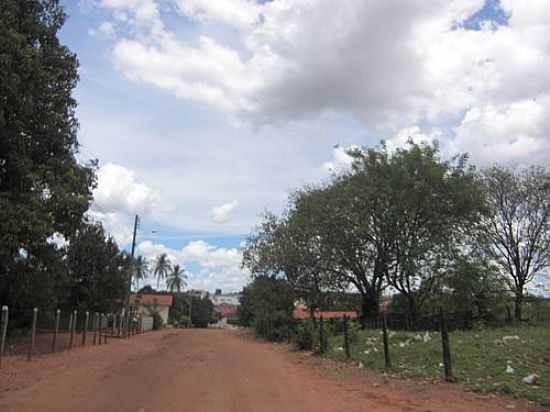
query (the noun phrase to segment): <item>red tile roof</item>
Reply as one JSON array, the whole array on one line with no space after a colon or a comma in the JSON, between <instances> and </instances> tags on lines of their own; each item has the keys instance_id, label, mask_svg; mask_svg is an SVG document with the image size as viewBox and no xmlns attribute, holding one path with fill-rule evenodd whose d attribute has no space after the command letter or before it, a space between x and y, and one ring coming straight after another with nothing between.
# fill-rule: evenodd
<instances>
[{"instance_id":1,"label":"red tile roof","mask_svg":"<svg viewBox=\"0 0 550 412\"><path fill-rule=\"evenodd\" d=\"M172 306L173 298L172 294L139 294L132 293L130 296L130 305L151 305L168 306Z\"/></svg>"},{"instance_id":2,"label":"red tile roof","mask_svg":"<svg viewBox=\"0 0 550 412\"><path fill-rule=\"evenodd\" d=\"M345 314L349 319L355 319L358 317L357 312L353 311L316 311L313 316L318 319L322 316L324 320L325 319L338 318L343 318ZM293 318L298 320L309 319L311 316L310 312L305 309L304 305L297 305L293 313Z\"/></svg>"},{"instance_id":3,"label":"red tile roof","mask_svg":"<svg viewBox=\"0 0 550 412\"><path fill-rule=\"evenodd\" d=\"M227 317L235 315L237 312L237 306L224 303L221 304L215 305L214 306L214 310L219 313L223 315L221 316Z\"/></svg>"}]
</instances>

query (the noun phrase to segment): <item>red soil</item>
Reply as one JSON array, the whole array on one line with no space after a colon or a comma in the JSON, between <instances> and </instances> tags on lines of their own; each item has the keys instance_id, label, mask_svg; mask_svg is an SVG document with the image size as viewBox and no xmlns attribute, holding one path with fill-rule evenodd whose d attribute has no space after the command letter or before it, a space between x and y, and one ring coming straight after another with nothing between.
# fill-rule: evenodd
<instances>
[{"instance_id":1,"label":"red soil","mask_svg":"<svg viewBox=\"0 0 550 412\"><path fill-rule=\"evenodd\" d=\"M293 352L286 346L258 342L247 338L237 331L217 330L168 330L138 336L125 340L112 340L107 345L86 347L51 355L39 356L30 363L21 358L7 357L0 372L0 411L52 411L105 412L109 411L154 412L170 411L195 412L254 412L411 411L499 411L511 409L518 411L538 410L534 404L503 397L481 397L464 391L457 385L408 382L329 362L307 354Z\"/></svg>"}]
</instances>

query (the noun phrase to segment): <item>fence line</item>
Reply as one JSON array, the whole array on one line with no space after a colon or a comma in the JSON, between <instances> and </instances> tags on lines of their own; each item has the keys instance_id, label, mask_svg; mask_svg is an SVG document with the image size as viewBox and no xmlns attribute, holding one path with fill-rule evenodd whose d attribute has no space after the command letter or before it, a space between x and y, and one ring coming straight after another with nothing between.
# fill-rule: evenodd
<instances>
[{"instance_id":1,"label":"fence line","mask_svg":"<svg viewBox=\"0 0 550 412\"><path fill-rule=\"evenodd\" d=\"M90 344L95 345L107 344L110 338L128 338L141 334L150 329L143 326L150 324L149 317L145 317L134 308L116 313L96 313L72 311L51 310L41 311L37 308L30 310L10 311L6 305L1 307L0 326L0 368L2 364L2 359L8 355L25 355L30 362L35 354L55 353L60 350L70 350L78 346L83 347ZM90 334L92 338L88 339Z\"/></svg>"},{"instance_id":2,"label":"fence line","mask_svg":"<svg viewBox=\"0 0 550 412\"><path fill-rule=\"evenodd\" d=\"M463 329L472 329L474 320L471 312L465 312L445 313L441 307L436 314L420 317L414 322L406 314L398 313L383 313L376 317L363 321L363 326L369 329L380 330L384 355L385 370L390 370L392 366L390 350L390 330L417 331L438 331L441 337L442 351L442 365L444 369L444 379L449 382L455 382L456 380L453 374L451 350L448 331ZM350 318L345 314L342 318L331 318L329 324L335 335L343 335L343 349L346 359L351 359L352 345L349 328ZM314 328L320 328L316 333L319 338L318 352L322 354L327 351L326 342L328 338L324 319L320 316L318 325ZM340 332L334 331L337 325ZM297 333L294 328L293 334Z\"/></svg>"}]
</instances>

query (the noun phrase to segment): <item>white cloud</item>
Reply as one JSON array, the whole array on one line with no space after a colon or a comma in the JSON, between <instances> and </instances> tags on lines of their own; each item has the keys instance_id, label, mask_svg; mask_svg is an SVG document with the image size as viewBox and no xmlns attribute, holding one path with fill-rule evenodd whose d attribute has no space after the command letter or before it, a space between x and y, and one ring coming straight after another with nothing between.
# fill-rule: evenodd
<instances>
[{"instance_id":1,"label":"white cloud","mask_svg":"<svg viewBox=\"0 0 550 412\"><path fill-rule=\"evenodd\" d=\"M138 244L137 250L152 261L161 253L166 253L172 262L180 264L187 268L193 264L198 265L198 270L194 271L187 269L189 280L189 287L194 288L212 290L219 288L236 291L241 289L247 282L250 274L245 270L241 268L242 254L238 249L230 248L222 248L213 246L202 240L198 240L190 242L180 250L169 248L161 244L156 244L149 241L145 241Z\"/></svg>"},{"instance_id":2,"label":"white cloud","mask_svg":"<svg viewBox=\"0 0 550 412\"><path fill-rule=\"evenodd\" d=\"M150 214L155 205L157 197L150 188L143 184L136 182L134 172L122 166L109 163L107 163L98 170L97 175L97 187L93 192L95 205L102 213L120 212L128 214Z\"/></svg>"},{"instance_id":3,"label":"white cloud","mask_svg":"<svg viewBox=\"0 0 550 412\"><path fill-rule=\"evenodd\" d=\"M60 233L56 232L47 239L47 243L53 245L58 249L62 248L68 245L68 242L64 236Z\"/></svg>"},{"instance_id":4,"label":"white cloud","mask_svg":"<svg viewBox=\"0 0 550 412\"><path fill-rule=\"evenodd\" d=\"M187 100L209 104L258 124L282 122L329 110L352 112L372 127L385 126L394 131L410 126L449 123L458 126L456 144L458 148L476 147L468 141L485 137L465 134L477 132L463 115L492 108L502 113L513 113L517 105L534 98L546 105L550 89L550 22L547 2L542 0L526 3L518 0L504 0L501 5L510 17L507 26L498 26L493 22L484 22L479 31L465 30L460 23L484 6L484 0L385 2L370 0L342 0L336 8L331 0L311 0L299 2L284 0L259 4L251 0L169 0L180 14L197 22L198 38L180 38L164 24L157 1L152 0L101 0L100 5L124 15L131 30L113 45L113 60L119 70L132 80L152 85ZM548 139L548 134L529 135L524 142L540 145ZM121 19L114 15L114 19L121 24ZM506 130L503 139L510 139ZM493 158L502 152L496 149Z\"/></svg>"},{"instance_id":5,"label":"white cloud","mask_svg":"<svg viewBox=\"0 0 550 412\"><path fill-rule=\"evenodd\" d=\"M238 206L238 202L239 201L235 200L229 203L226 203L220 206L214 207L211 210L212 216L212 220L217 223L226 223L229 221L231 212Z\"/></svg>"},{"instance_id":6,"label":"white cloud","mask_svg":"<svg viewBox=\"0 0 550 412\"><path fill-rule=\"evenodd\" d=\"M338 145L333 148L333 160L323 163L322 170L328 173L340 174L345 172L350 171L353 163L353 157L348 154L349 150L356 147L342 147Z\"/></svg>"},{"instance_id":7,"label":"white cloud","mask_svg":"<svg viewBox=\"0 0 550 412\"><path fill-rule=\"evenodd\" d=\"M470 152L477 163L488 164L497 161L507 163L536 163L543 164L547 162L550 151L550 95L536 102L534 99L518 101L508 104L493 105L489 104L482 107L474 107L467 112L462 121L455 131L456 137L452 142L453 146L458 150Z\"/></svg>"},{"instance_id":8,"label":"white cloud","mask_svg":"<svg viewBox=\"0 0 550 412\"><path fill-rule=\"evenodd\" d=\"M134 215L138 213L141 217L152 218L154 213L158 213L160 208L159 194L155 192L145 184L137 182L133 171L123 166L111 163L107 163L97 171L97 187L93 190L94 201L88 215L95 221L101 221L109 234L113 236L120 245L127 245L131 240Z\"/></svg>"},{"instance_id":9,"label":"white cloud","mask_svg":"<svg viewBox=\"0 0 550 412\"><path fill-rule=\"evenodd\" d=\"M399 148L405 148L407 144L410 140L417 144L432 144L442 136L441 131L435 130L428 134L422 131L419 126L415 125L401 129L394 135L385 141L387 149L390 153Z\"/></svg>"},{"instance_id":10,"label":"white cloud","mask_svg":"<svg viewBox=\"0 0 550 412\"><path fill-rule=\"evenodd\" d=\"M114 23L108 22L107 21L101 23L98 29L98 31L102 34L107 37L114 37L115 33L115 28L113 24Z\"/></svg>"},{"instance_id":11,"label":"white cloud","mask_svg":"<svg viewBox=\"0 0 550 412\"><path fill-rule=\"evenodd\" d=\"M202 22L209 21L220 22L234 26L249 26L259 21L262 8L255 0L218 0L214 1L208 0L176 0L177 10L182 14L186 16Z\"/></svg>"},{"instance_id":12,"label":"white cloud","mask_svg":"<svg viewBox=\"0 0 550 412\"><path fill-rule=\"evenodd\" d=\"M366 0L341 0L336 8L331 0L280 0L263 4L245 0L89 0L111 12L109 21L115 33L108 51L113 64L130 82L121 82L119 75L108 77L91 69L82 75L79 115L81 122L80 138L84 149L129 168L99 187L94 212L118 239L130 240L133 213L146 214L157 225L186 233L240 235L250 230L265 207L277 211L284 207L289 190L325 178L327 171L346 171L352 162L344 150L352 144L372 145L384 137L390 150L403 146L410 135L416 141L440 140L445 155L468 150L474 162L486 164L496 161L549 164L550 158L550 23L548 1L501 1L509 19L508 26L482 22L480 31L463 29L460 23L483 5L484 0L413 0L409 2ZM225 225L217 224L212 206L225 206L230 199L240 199ZM134 87L136 83L163 91L148 100L146 87ZM157 209L174 204L170 214L156 215ZM111 98L102 106L106 92Z\"/></svg>"}]
</instances>

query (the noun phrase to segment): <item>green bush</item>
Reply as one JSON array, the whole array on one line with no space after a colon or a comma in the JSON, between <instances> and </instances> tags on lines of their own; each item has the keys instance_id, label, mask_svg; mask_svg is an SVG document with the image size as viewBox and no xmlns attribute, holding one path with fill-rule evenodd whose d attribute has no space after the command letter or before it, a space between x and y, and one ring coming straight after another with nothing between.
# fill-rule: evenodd
<instances>
[{"instance_id":1,"label":"green bush","mask_svg":"<svg viewBox=\"0 0 550 412\"><path fill-rule=\"evenodd\" d=\"M354 344L358 342L360 334L361 328L361 327L358 321L349 321L348 324L348 336L349 342L350 344Z\"/></svg>"},{"instance_id":2,"label":"green bush","mask_svg":"<svg viewBox=\"0 0 550 412\"><path fill-rule=\"evenodd\" d=\"M310 319L299 322L297 327L294 342L297 349L301 350L312 351L318 346L319 342L319 331L314 322ZM328 327L327 332L328 334Z\"/></svg>"},{"instance_id":3,"label":"green bush","mask_svg":"<svg viewBox=\"0 0 550 412\"><path fill-rule=\"evenodd\" d=\"M241 322L239 316L235 315L236 316L229 316L227 319L227 323L231 325L240 326L241 326Z\"/></svg>"},{"instance_id":4,"label":"green bush","mask_svg":"<svg viewBox=\"0 0 550 412\"><path fill-rule=\"evenodd\" d=\"M157 312L152 312L151 315L153 318L153 330L157 330L161 329L163 325L163 321L161 315Z\"/></svg>"},{"instance_id":5,"label":"green bush","mask_svg":"<svg viewBox=\"0 0 550 412\"><path fill-rule=\"evenodd\" d=\"M289 324L288 315L285 311L280 310L271 312L263 311L257 313L253 322L253 326L257 335L262 338L272 341L283 341L288 337L289 329Z\"/></svg>"},{"instance_id":6,"label":"green bush","mask_svg":"<svg viewBox=\"0 0 550 412\"><path fill-rule=\"evenodd\" d=\"M184 315L180 315L178 319L178 320L173 322L174 326L180 328L188 328L190 325L190 319L189 317Z\"/></svg>"}]
</instances>

